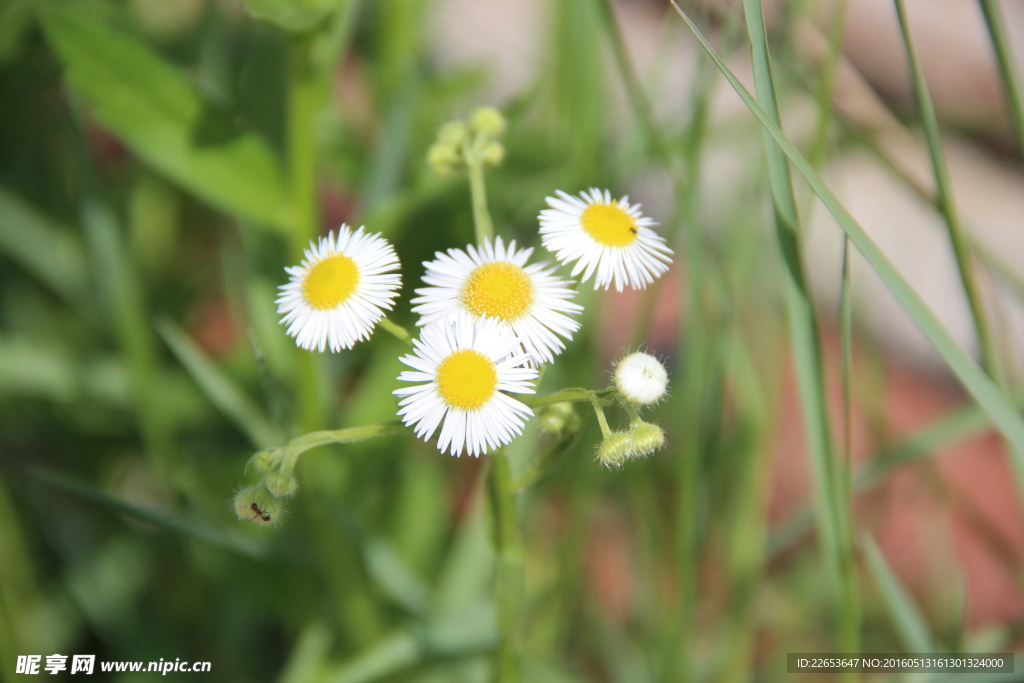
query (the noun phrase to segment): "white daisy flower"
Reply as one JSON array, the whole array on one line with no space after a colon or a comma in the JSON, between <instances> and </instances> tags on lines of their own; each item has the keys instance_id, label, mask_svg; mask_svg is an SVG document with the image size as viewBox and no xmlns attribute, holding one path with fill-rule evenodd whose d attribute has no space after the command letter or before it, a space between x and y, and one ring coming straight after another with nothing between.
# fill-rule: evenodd
<instances>
[{"instance_id":1,"label":"white daisy flower","mask_svg":"<svg viewBox=\"0 0 1024 683\"><path fill-rule=\"evenodd\" d=\"M475 320L465 313L424 326L419 339L413 340L414 352L399 359L414 370L401 372L398 380L419 383L392 392L402 398L398 414L406 425L413 426L417 437L427 440L443 421L437 445L439 450L459 457L464 448L469 455L478 456L511 441L521 433L525 420L534 413L529 407L505 393L535 393L531 381L539 373L523 365L527 360L526 354L515 354L520 342L507 327L492 319Z\"/></svg>"},{"instance_id":2,"label":"white daisy flower","mask_svg":"<svg viewBox=\"0 0 1024 683\"><path fill-rule=\"evenodd\" d=\"M326 347L335 352L352 347L357 341L368 338L374 326L392 306L401 282L400 273L394 272L399 266L399 261L390 243L378 234L367 234L362 227L354 232L343 223L336 237L333 231L326 237L321 237L318 244L311 242L301 265L284 269L290 276L289 282L279 287L277 312L284 315L280 323L288 325L287 332L302 349L323 351Z\"/></svg>"},{"instance_id":3,"label":"white daisy flower","mask_svg":"<svg viewBox=\"0 0 1024 683\"><path fill-rule=\"evenodd\" d=\"M643 405L655 403L663 397L667 389L668 377L666 369L655 356L638 351L628 355L617 364L614 373L614 380L616 388L623 397L632 403Z\"/></svg>"},{"instance_id":4,"label":"white daisy flower","mask_svg":"<svg viewBox=\"0 0 1024 683\"><path fill-rule=\"evenodd\" d=\"M514 239L506 246L499 236L493 242L486 240L480 248L471 245L465 250L450 248L446 254L436 252L436 260L423 263L427 270L422 281L430 287L417 289L413 311L421 315L418 325L426 325L449 317L461 310L478 319L485 317L496 319L518 336L533 365L549 362L565 348L560 336L568 340L581 325L570 317L582 311L582 307L570 301L577 294L569 287L570 281L554 275L554 266L544 263L526 264L532 253L532 248L517 250Z\"/></svg>"},{"instance_id":5,"label":"white daisy flower","mask_svg":"<svg viewBox=\"0 0 1024 683\"><path fill-rule=\"evenodd\" d=\"M639 204L630 206L627 195L620 200L613 200L609 191L592 188L576 197L559 190L556 197L546 197L549 209L542 210L539 217L543 246L556 254L561 263L576 262L571 275L583 272L582 280L586 282L596 271L595 288L609 288L613 281L618 292L626 285L641 290L668 270L672 253L663 238L651 229L657 222L642 215Z\"/></svg>"}]
</instances>

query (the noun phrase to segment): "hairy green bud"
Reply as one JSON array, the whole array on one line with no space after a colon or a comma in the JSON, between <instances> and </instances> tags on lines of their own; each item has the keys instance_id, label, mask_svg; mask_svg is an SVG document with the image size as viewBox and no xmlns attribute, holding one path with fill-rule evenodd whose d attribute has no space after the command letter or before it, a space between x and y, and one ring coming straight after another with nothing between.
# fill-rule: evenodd
<instances>
[{"instance_id":1,"label":"hairy green bud","mask_svg":"<svg viewBox=\"0 0 1024 683\"><path fill-rule=\"evenodd\" d=\"M276 472L265 475L264 483L271 494L277 497L289 497L295 494L298 489L298 483L297 478L293 475L287 475Z\"/></svg>"},{"instance_id":2,"label":"hairy green bud","mask_svg":"<svg viewBox=\"0 0 1024 683\"><path fill-rule=\"evenodd\" d=\"M598 460L607 466L612 467L620 467L632 455L633 443L629 433L618 431L610 433L605 437L598 450Z\"/></svg>"},{"instance_id":3,"label":"hairy green bud","mask_svg":"<svg viewBox=\"0 0 1024 683\"><path fill-rule=\"evenodd\" d=\"M244 487L237 492L233 501L233 509L240 520L247 520L262 526L268 526L276 524L281 518L283 511L283 506L280 500L276 497L262 484Z\"/></svg>"},{"instance_id":4,"label":"hairy green bud","mask_svg":"<svg viewBox=\"0 0 1024 683\"><path fill-rule=\"evenodd\" d=\"M637 421L632 424L628 433L632 442L633 448L632 456L635 457L647 456L664 447L666 442L664 432L660 426L650 423L642 421Z\"/></svg>"}]
</instances>

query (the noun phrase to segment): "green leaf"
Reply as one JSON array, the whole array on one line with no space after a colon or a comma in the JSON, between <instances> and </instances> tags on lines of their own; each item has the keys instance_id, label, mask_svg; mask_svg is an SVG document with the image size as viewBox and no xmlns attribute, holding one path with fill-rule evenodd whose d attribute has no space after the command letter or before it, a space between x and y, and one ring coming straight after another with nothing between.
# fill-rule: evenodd
<instances>
[{"instance_id":1,"label":"green leaf","mask_svg":"<svg viewBox=\"0 0 1024 683\"><path fill-rule=\"evenodd\" d=\"M217 367L185 333L168 318L160 318L156 324L157 330L175 355L214 405L243 431L258 448L271 448L281 444L281 436L251 398Z\"/></svg>"},{"instance_id":2,"label":"green leaf","mask_svg":"<svg viewBox=\"0 0 1024 683\"><path fill-rule=\"evenodd\" d=\"M89 292L88 267L84 245L78 235L66 228L57 224L8 189L0 187L0 250L69 303L76 305L82 304Z\"/></svg>"},{"instance_id":3,"label":"green leaf","mask_svg":"<svg viewBox=\"0 0 1024 683\"><path fill-rule=\"evenodd\" d=\"M866 232L839 201L812 166L754 99L690 19L673 0L673 4L702 47L773 140L803 177L878 276L933 345L965 388L987 413L1012 446L1013 459L1019 487L1024 491L1024 421L1006 396L955 341L936 316Z\"/></svg>"},{"instance_id":4,"label":"green leaf","mask_svg":"<svg viewBox=\"0 0 1024 683\"><path fill-rule=\"evenodd\" d=\"M889 566L884 557L872 538L866 534L862 537L861 545L867 561L867 566L877 585L903 644L906 652L917 653L929 653L937 651L927 623L922 614L910 595Z\"/></svg>"},{"instance_id":5,"label":"green leaf","mask_svg":"<svg viewBox=\"0 0 1024 683\"><path fill-rule=\"evenodd\" d=\"M819 529L828 568L832 570L839 602L838 644L843 651L856 651L859 622L852 568L852 540L849 530L849 501L838 483L842 475L836 471L823 371L823 355L812 295L804 273L798 214L790 170L785 157L765 133L764 142L768 164L769 182L775 211L776 233L785 274L785 290L793 357L801 400L802 412L816 482L815 498ZM760 0L744 0L744 14L751 43L754 80L757 98L776 126L781 122Z\"/></svg>"},{"instance_id":6,"label":"green leaf","mask_svg":"<svg viewBox=\"0 0 1024 683\"><path fill-rule=\"evenodd\" d=\"M136 519L185 536L253 558L265 558L269 552L266 544L211 525L206 521L196 518L189 518L169 511L139 506L103 492L84 482L47 469L31 467L25 470L32 476L47 485L78 496Z\"/></svg>"},{"instance_id":7,"label":"green leaf","mask_svg":"<svg viewBox=\"0 0 1024 683\"><path fill-rule=\"evenodd\" d=\"M244 6L247 12L254 17L271 23L288 30L298 32L305 31L313 27L339 6L338 0L244 0Z\"/></svg>"},{"instance_id":8,"label":"green leaf","mask_svg":"<svg viewBox=\"0 0 1024 683\"><path fill-rule=\"evenodd\" d=\"M48 41L65 66L65 79L93 108L95 117L128 145L137 155L211 204L264 226L281 226L285 221L285 193L277 162L269 147L259 136L238 126L228 113L204 101L194 84L173 66L136 39L111 30L74 12L50 7L41 14Z\"/></svg>"}]
</instances>

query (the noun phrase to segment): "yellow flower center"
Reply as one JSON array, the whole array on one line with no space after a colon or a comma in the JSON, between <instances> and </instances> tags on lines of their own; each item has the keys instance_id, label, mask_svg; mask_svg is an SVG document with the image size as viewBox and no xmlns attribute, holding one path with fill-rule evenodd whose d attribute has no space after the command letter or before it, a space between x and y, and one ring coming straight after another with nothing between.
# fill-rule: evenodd
<instances>
[{"instance_id":1,"label":"yellow flower center","mask_svg":"<svg viewBox=\"0 0 1024 683\"><path fill-rule=\"evenodd\" d=\"M479 408L487 402L496 391L498 380L494 364L482 354L474 350L460 350L451 354L438 366L436 377L439 392L448 405L468 410Z\"/></svg>"},{"instance_id":2,"label":"yellow flower center","mask_svg":"<svg viewBox=\"0 0 1024 683\"><path fill-rule=\"evenodd\" d=\"M313 308L321 310L333 308L348 299L356 289L359 281L359 270L352 258L342 254L337 254L316 263L306 276L303 286L303 293L306 300Z\"/></svg>"},{"instance_id":3,"label":"yellow flower center","mask_svg":"<svg viewBox=\"0 0 1024 683\"><path fill-rule=\"evenodd\" d=\"M513 321L527 311L533 299L533 283L521 267L509 262L491 262L480 266L472 271L461 293L463 303L475 315L492 317L505 321Z\"/></svg>"},{"instance_id":4,"label":"yellow flower center","mask_svg":"<svg viewBox=\"0 0 1024 683\"><path fill-rule=\"evenodd\" d=\"M601 244L616 247L628 245L636 240L639 230L632 217L615 202L608 204L592 204L585 209L581 218L583 226L588 234Z\"/></svg>"}]
</instances>

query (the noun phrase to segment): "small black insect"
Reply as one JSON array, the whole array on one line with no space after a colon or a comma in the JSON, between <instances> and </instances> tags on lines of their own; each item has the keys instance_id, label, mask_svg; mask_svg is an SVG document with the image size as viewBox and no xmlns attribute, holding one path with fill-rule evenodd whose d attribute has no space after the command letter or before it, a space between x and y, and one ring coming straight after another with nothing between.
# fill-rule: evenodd
<instances>
[{"instance_id":1,"label":"small black insect","mask_svg":"<svg viewBox=\"0 0 1024 683\"><path fill-rule=\"evenodd\" d=\"M252 502L250 507L254 514L252 519L261 518L265 522L270 522L271 518L270 514L260 508L256 502Z\"/></svg>"},{"instance_id":2,"label":"small black insect","mask_svg":"<svg viewBox=\"0 0 1024 683\"><path fill-rule=\"evenodd\" d=\"M629 228L630 232L634 234L638 234L638 229L634 226L630 226Z\"/></svg>"}]
</instances>

